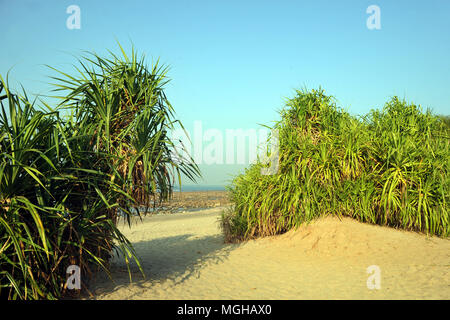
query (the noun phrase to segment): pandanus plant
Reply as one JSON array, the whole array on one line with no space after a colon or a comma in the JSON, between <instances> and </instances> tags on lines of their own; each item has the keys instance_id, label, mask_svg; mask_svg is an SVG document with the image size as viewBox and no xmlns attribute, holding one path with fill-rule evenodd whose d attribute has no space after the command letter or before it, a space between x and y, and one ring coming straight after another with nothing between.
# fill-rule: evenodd
<instances>
[{"instance_id":1,"label":"pandanus plant","mask_svg":"<svg viewBox=\"0 0 450 320\"><path fill-rule=\"evenodd\" d=\"M164 87L168 81L166 67L160 66L158 61L149 69L144 62L144 57L139 58L133 48L129 58L119 43L123 56L119 57L112 53L109 58L102 58L95 54L89 54L79 61L80 76L76 78L58 71L64 77L54 77L58 91L64 91L60 107L76 110L75 118L77 123L83 124L82 128L86 134L92 137L89 148L98 152L115 155L111 168L99 163L99 169L110 173L112 179L122 187L123 191L133 196L132 204L139 203L147 204L150 199L162 201L171 196L174 184L180 180L182 174L193 180L201 174L191 157L186 158L187 153L179 149L170 138L170 132L178 125L183 127L180 121L174 119L174 111L164 92ZM126 196L121 201L128 203Z\"/></svg>"},{"instance_id":2,"label":"pandanus plant","mask_svg":"<svg viewBox=\"0 0 450 320\"><path fill-rule=\"evenodd\" d=\"M380 110L374 110L364 117L352 116L336 106L334 99L320 90L297 90L294 98L288 100L285 107L280 112L281 118L273 128L279 132L279 171L273 175L262 175L260 169L264 164L256 163L235 178L229 188L234 207L222 216L222 224L227 240L232 241L282 233L320 216L329 214L352 217L360 221L447 237L450 233L450 219L448 208L450 197L450 136L448 118L436 116L429 111L423 112L420 107L394 97Z\"/></svg>"},{"instance_id":3,"label":"pandanus plant","mask_svg":"<svg viewBox=\"0 0 450 320\"><path fill-rule=\"evenodd\" d=\"M81 60L78 77L61 72L63 76L55 77L56 92L66 92L57 108L52 108L43 102L41 107L37 107L37 101L30 102L26 94L20 95L10 92L6 81L0 80L0 296L11 299L46 299L59 298L73 292L67 289L67 269L71 264L80 267L82 288L88 289L90 276L100 269L109 273L109 261L114 254L123 257L128 265L133 259L142 272L139 260L131 244L117 228L118 213L123 212L130 224L130 208L154 199L154 206L160 200L170 197L176 176L183 174L194 180L200 173L191 158L181 158L169 137L170 130L180 122L173 118L174 112L164 93L167 69L159 67L157 63L149 70L142 57L139 61L133 49L130 60L123 51L123 58L112 55L108 60L92 54Z\"/></svg>"}]
</instances>

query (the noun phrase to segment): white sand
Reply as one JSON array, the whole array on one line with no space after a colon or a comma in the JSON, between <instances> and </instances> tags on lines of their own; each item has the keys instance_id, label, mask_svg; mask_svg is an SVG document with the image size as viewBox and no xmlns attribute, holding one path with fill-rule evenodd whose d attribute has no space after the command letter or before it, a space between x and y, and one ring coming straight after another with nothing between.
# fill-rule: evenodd
<instances>
[{"instance_id":1,"label":"white sand","mask_svg":"<svg viewBox=\"0 0 450 320\"><path fill-rule=\"evenodd\" d=\"M298 229L279 236L259 239L236 245L224 244L218 221L222 208L215 208L195 212L145 217L144 222L136 221L131 229L126 226L120 228L133 244L141 260L146 276L145 281L133 265L133 283L129 283L128 273L124 263L116 259L112 265L112 273L115 283L101 276L92 288L96 299L450 299L450 240L360 223L348 218L340 219L332 217L322 218ZM381 289L371 289L367 287L368 274L366 268L376 264L381 270Z\"/></svg>"}]
</instances>

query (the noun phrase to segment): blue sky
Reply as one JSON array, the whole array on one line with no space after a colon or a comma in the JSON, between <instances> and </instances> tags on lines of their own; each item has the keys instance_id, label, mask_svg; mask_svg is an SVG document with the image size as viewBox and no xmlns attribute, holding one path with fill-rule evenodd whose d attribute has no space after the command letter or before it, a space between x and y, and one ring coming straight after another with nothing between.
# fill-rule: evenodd
<instances>
[{"instance_id":1,"label":"blue sky","mask_svg":"<svg viewBox=\"0 0 450 320\"><path fill-rule=\"evenodd\" d=\"M107 48L117 52L116 38L128 49L132 42L138 51L146 54L149 63L160 56L160 61L170 66L169 76L172 80L166 91L177 113L189 131L195 120L201 120L204 128L216 128L220 130L258 128L259 123L268 124L278 119L277 110L282 107L284 98L292 96L295 88L314 88L321 86L338 100L338 104L354 114L366 114L370 109L381 107L393 94L433 109L435 113L450 114L450 0L414 1L347 0L337 1L232 1L228 0L200 1L12 1L0 0L0 28L2 36L0 55L0 73L4 78L9 69L12 86L22 83L29 94L45 94L49 92L46 64L71 72L76 57L83 49L103 54ZM222 184L245 166L239 165L201 165L206 184ZM370 30L366 27L367 9L371 5L378 5L381 11L381 30ZM73 4L81 8L81 30L68 30L66 8Z\"/></svg>"}]
</instances>

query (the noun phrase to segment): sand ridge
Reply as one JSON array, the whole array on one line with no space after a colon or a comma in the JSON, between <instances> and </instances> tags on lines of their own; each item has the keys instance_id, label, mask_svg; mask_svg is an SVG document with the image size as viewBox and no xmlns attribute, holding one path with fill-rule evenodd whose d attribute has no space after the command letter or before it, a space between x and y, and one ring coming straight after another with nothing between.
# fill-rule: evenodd
<instances>
[{"instance_id":1,"label":"sand ridge","mask_svg":"<svg viewBox=\"0 0 450 320\"><path fill-rule=\"evenodd\" d=\"M136 266L132 266L134 282L130 284L125 264L119 260L114 260L111 267L114 283L104 276L100 276L90 289L94 292L94 299L328 299L450 299L450 240L384 227L360 223L350 218L324 217L282 235L248 241L240 244L224 244L218 221L223 207L192 212L150 216L140 221L134 221L132 228L121 226L123 232L133 244L140 257L146 276L143 280ZM371 289L367 288L367 266L379 266L381 289Z\"/></svg>"}]
</instances>

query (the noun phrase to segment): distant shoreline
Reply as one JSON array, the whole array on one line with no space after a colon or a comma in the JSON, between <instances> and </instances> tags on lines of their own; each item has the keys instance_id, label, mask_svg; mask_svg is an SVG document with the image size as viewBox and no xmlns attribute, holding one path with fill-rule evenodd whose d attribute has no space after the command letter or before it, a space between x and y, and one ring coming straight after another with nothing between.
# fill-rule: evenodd
<instances>
[{"instance_id":1,"label":"distant shoreline","mask_svg":"<svg viewBox=\"0 0 450 320\"><path fill-rule=\"evenodd\" d=\"M191 192L192 191L226 191L226 187L222 185L182 185L181 188L181 192L187 191ZM177 184L174 188L174 192L180 192L180 189L178 185Z\"/></svg>"},{"instance_id":2,"label":"distant shoreline","mask_svg":"<svg viewBox=\"0 0 450 320\"><path fill-rule=\"evenodd\" d=\"M136 211L152 213L169 213L193 211L204 209L227 206L230 205L229 193L225 190L200 189L205 186L196 186L197 188L193 190L187 190L183 188L181 192L176 190L173 193L171 198L156 205L156 208L151 208L152 204L150 202L150 208L147 208L143 205L132 209L133 212Z\"/></svg>"}]
</instances>

